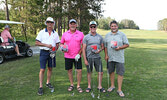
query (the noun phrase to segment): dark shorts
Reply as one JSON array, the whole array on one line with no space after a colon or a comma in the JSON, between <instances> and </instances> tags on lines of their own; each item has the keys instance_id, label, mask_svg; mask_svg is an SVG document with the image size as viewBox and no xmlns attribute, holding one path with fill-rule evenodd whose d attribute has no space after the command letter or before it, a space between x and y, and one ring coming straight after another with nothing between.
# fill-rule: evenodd
<instances>
[{"instance_id":1,"label":"dark shorts","mask_svg":"<svg viewBox=\"0 0 167 100\"><path fill-rule=\"evenodd\" d=\"M10 43L9 46L14 46L14 48L15 48L17 44L15 43Z\"/></svg>"},{"instance_id":2,"label":"dark shorts","mask_svg":"<svg viewBox=\"0 0 167 100\"><path fill-rule=\"evenodd\" d=\"M101 58L87 58L89 65L85 67L87 67L87 71L88 73L92 72L93 68L94 65L95 68L97 73L98 72L103 72L103 68Z\"/></svg>"},{"instance_id":3,"label":"dark shorts","mask_svg":"<svg viewBox=\"0 0 167 100\"><path fill-rule=\"evenodd\" d=\"M55 57L52 59L50 56L50 55L49 51L44 50L40 50L40 67L41 69L45 69L46 67L47 62L48 63L48 67L56 67L56 60L55 62L56 58ZM52 62L53 61L53 64Z\"/></svg>"},{"instance_id":4,"label":"dark shorts","mask_svg":"<svg viewBox=\"0 0 167 100\"><path fill-rule=\"evenodd\" d=\"M121 63L112 61L110 62L108 62L107 67L110 74L113 72L115 72L115 67L116 69L116 73L122 76L123 76L125 71L124 64L125 63Z\"/></svg>"},{"instance_id":5,"label":"dark shorts","mask_svg":"<svg viewBox=\"0 0 167 100\"><path fill-rule=\"evenodd\" d=\"M65 58L65 70L69 70L73 68L73 63L76 69L82 69L82 64L81 57L78 61L77 63L75 60L76 59Z\"/></svg>"}]
</instances>

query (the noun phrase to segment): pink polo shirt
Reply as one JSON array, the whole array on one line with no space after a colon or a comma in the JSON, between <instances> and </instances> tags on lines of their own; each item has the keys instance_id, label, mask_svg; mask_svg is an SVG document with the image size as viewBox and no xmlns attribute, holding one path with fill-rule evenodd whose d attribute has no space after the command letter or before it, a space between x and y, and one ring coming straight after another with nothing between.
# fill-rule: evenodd
<instances>
[{"instance_id":1,"label":"pink polo shirt","mask_svg":"<svg viewBox=\"0 0 167 100\"><path fill-rule=\"evenodd\" d=\"M75 33L71 33L69 29L67 32L63 33L63 35L61 39L61 43L64 44L65 42L68 47L68 52L64 53L64 57L66 58L70 58L74 59L75 57L79 52L81 48L82 43L84 36L83 32L81 32L77 30L76 31Z\"/></svg>"},{"instance_id":2,"label":"pink polo shirt","mask_svg":"<svg viewBox=\"0 0 167 100\"><path fill-rule=\"evenodd\" d=\"M10 33L6 28L3 32L2 30L1 37L3 38L4 42L8 42L8 38L11 38L12 37ZM4 43L7 45L9 45L9 43ZM4 45L5 44L3 44L3 45Z\"/></svg>"}]
</instances>

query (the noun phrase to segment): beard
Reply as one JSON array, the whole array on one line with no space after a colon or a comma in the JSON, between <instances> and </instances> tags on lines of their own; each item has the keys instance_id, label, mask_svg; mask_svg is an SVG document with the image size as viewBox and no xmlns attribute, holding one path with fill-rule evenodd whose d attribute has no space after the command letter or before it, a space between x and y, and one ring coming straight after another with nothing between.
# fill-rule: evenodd
<instances>
[{"instance_id":1,"label":"beard","mask_svg":"<svg viewBox=\"0 0 167 100\"><path fill-rule=\"evenodd\" d=\"M119 30L117 29L111 30L113 33L115 33Z\"/></svg>"}]
</instances>

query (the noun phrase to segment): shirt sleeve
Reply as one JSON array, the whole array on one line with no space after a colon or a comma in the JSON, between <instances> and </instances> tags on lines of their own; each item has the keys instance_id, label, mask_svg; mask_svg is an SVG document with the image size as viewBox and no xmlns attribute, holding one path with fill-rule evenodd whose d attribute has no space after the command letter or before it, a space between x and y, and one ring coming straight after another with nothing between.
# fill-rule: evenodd
<instances>
[{"instance_id":1,"label":"shirt sleeve","mask_svg":"<svg viewBox=\"0 0 167 100\"><path fill-rule=\"evenodd\" d=\"M100 38L100 44L103 44L104 43L103 38L104 37L100 36L101 40Z\"/></svg>"},{"instance_id":2,"label":"shirt sleeve","mask_svg":"<svg viewBox=\"0 0 167 100\"><path fill-rule=\"evenodd\" d=\"M82 32L81 43L82 44L83 43L84 35Z\"/></svg>"},{"instance_id":3,"label":"shirt sleeve","mask_svg":"<svg viewBox=\"0 0 167 100\"><path fill-rule=\"evenodd\" d=\"M87 44L87 40L86 35L83 39L83 44Z\"/></svg>"},{"instance_id":4,"label":"shirt sleeve","mask_svg":"<svg viewBox=\"0 0 167 100\"><path fill-rule=\"evenodd\" d=\"M107 41L106 43L107 36L107 34L104 39L104 47L107 47Z\"/></svg>"},{"instance_id":5,"label":"shirt sleeve","mask_svg":"<svg viewBox=\"0 0 167 100\"><path fill-rule=\"evenodd\" d=\"M123 36L123 44L129 44L128 40L125 34Z\"/></svg>"},{"instance_id":6,"label":"shirt sleeve","mask_svg":"<svg viewBox=\"0 0 167 100\"><path fill-rule=\"evenodd\" d=\"M43 32L40 31L37 36L36 39L36 40L41 42L42 40L42 34L41 33Z\"/></svg>"},{"instance_id":7,"label":"shirt sleeve","mask_svg":"<svg viewBox=\"0 0 167 100\"><path fill-rule=\"evenodd\" d=\"M60 41L58 33L55 34L57 34L56 37L56 43L59 43Z\"/></svg>"},{"instance_id":8,"label":"shirt sleeve","mask_svg":"<svg viewBox=\"0 0 167 100\"><path fill-rule=\"evenodd\" d=\"M12 38L11 34L9 33L11 32L6 32L6 36L9 38Z\"/></svg>"},{"instance_id":9,"label":"shirt sleeve","mask_svg":"<svg viewBox=\"0 0 167 100\"><path fill-rule=\"evenodd\" d=\"M65 33L64 33L61 38L61 39L60 43L64 44L65 40L64 37Z\"/></svg>"}]
</instances>

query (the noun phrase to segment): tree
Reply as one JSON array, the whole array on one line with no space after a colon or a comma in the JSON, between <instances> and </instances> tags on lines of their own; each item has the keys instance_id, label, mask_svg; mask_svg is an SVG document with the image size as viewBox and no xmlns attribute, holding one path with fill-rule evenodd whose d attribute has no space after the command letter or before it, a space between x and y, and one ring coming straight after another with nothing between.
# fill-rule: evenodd
<instances>
[{"instance_id":1,"label":"tree","mask_svg":"<svg viewBox=\"0 0 167 100\"><path fill-rule=\"evenodd\" d=\"M167 18L162 19L164 20L159 20L158 25L158 30L162 30L167 31Z\"/></svg>"},{"instance_id":2,"label":"tree","mask_svg":"<svg viewBox=\"0 0 167 100\"><path fill-rule=\"evenodd\" d=\"M10 20L9 17L9 13L8 6L8 2L9 1L5 0L6 12L6 20Z\"/></svg>"},{"instance_id":3,"label":"tree","mask_svg":"<svg viewBox=\"0 0 167 100\"><path fill-rule=\"evenodd\" d=\"M105 18L103 17L99 19L98 20L98 28L102 29L106 29L106 30L110 29L110 22L115 19L111 19L110 17Z\"/></svg>"},{"instance_id":4,"label":"tree","mask_svg":"<svg viewBox=\"0 0 167 100\"><path fill-rule=\"evenodd\" d=\"M122 27L120 28L129 29L139 29L139 28L135 23L133 20L126 19L122 19L124 20L120 20L122 21L118 24Z\"/></svg>"},{"instance_id":5,"label":"tree","mask_svg":"<svg viewBox=\"0 0 167 100\"><path fill-rule=\"evenodd\" d=\"M54 29L57 30L58 28L58 33L61 37L62 33L62 29L64 28L64 32L66 27L68 30L68 21L72 18L77 20L78 24L78 29L84 32L85 34L88 33L89 29L89 25L88 25L91 20L95 20L95 18L97 18L101 16L101 11L102 13L101 6L101 2L104 0L8 0L8 4L11 5L10 10L9 17L11 20L24 22L25 24L24 30L30 34L35 34L40 30L45 27L44 23L47 17L53 17L56 23Z\"/></svg>"}]
</instances>

